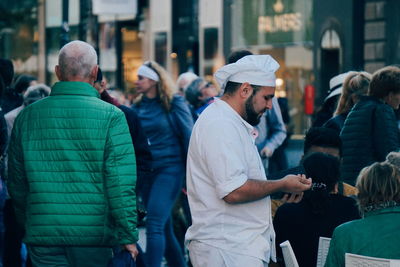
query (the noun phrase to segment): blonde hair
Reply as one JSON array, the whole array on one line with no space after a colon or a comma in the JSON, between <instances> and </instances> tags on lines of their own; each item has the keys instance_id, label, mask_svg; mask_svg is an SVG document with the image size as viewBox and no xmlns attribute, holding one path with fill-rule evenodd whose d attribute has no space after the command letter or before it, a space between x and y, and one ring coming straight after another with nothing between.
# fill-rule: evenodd
<instances>
[{"instance_id":1,"label":"blonde hair","mask_svg":"<svg viewBox=\"0 0 400 267\"><path fill-rule=\"evenodd\" d=\"M353 99L353 96L359 97L367 94L368 89L372 76L369 72L360 72L352 71L347 75L345 80L344 80L342 92L337 108L334 115L338 115L349 112L351 110L355 103Z\"/></svg>"},{"instance_id":2,"label":"blonde hair","mask_svg":"<svg viewBox=\"0 0 400 267\"><path fill-rule=\"evenodd\" d=\"M399 169L400 171L400 152L390 152L386 157L386 158L385 162L389 163L393 165Z\"/></svg>"},{"instance_id":3,"label":"blonde hair","mask_svg":"<svg viewBox=\"0 0 400 267\"><path fill-rule=\"evenodd\" d=\"M161 102L161 104L165 111L169 112L171 108L171 104L173 96L176 92L176 88L172 79L165 69L157 63L153 61L147 61L143 64L150 68L156 72L160 79L156 84L157 95L159 98ZM139 95L135 100L134 102L138 104L140 104L143 95Z\"/></svg>"},{"instance_id":4,"label":"blonde hair","mask_svg":"<svg viewBox=\"0 0 400 267\"><path fill-rule=\"evenodd\" d=\"M391 164L386 162L379 163L374 163L371 165L362 169L357 179L356 186L359 192L358 195L359 206L361 211L365 211L367 207L374 206L387 203L388 202L400 202L400 177L398 168Z\"/></svg>"}]
</instances>

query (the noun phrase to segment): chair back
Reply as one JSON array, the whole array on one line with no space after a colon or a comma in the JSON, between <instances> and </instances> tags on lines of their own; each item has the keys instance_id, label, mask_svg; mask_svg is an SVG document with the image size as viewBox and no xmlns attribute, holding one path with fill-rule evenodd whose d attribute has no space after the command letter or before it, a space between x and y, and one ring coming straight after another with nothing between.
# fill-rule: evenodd
<instances>
[{"instance_id":1,"label":"chair back","mask_svg":"<svg viewBox=\"0 0 400 267\"><path fill-rule=\"evenodd\" d=\"M317 267L324 267L326 259L329 249L331 238L321 237L319 237L318 253L317 260Z\"/></svg>"},{"instance_id":2,"label":"chair back","mask_svg":"<svg viewBox=\"0 0 400 267\"><path fill-rule=\"evenodd\" d=\"M396 260L381 258L371 257L354 254L349 253L345 253L345 266L348 267L396 267L400 267L400 260Z\"/></svg>"},{"instance_id":3,"label":"chair back","mask_svg":"<svg viewBox=\"0 0 400 267\"><path fill-rule=\"evenodd\" d=\"M289 241L288 240L280 244L281 249L282 247L282 252L285 264L286 267L299 267L298 263L292 248Z\"/></svg>"}]
</instances>

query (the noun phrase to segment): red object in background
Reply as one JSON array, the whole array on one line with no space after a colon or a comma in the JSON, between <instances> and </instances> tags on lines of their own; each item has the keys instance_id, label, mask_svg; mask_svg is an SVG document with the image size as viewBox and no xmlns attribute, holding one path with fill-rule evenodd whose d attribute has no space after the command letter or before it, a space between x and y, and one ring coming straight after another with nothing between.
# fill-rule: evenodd
<instances>
[{"instance_id":1,"label":"red object in background","mask_svg":"<svg viewBox=\"0 0 400 267\"><path fill-rule=\"evenodd\" d=\"M314 86L310 85L306 85L304 92L304 102L305 104L304 109L305 107L304 111L306 115L312 115L314 112L314 104L315 94L315 90Z\"/></svg>"}]
</instances>

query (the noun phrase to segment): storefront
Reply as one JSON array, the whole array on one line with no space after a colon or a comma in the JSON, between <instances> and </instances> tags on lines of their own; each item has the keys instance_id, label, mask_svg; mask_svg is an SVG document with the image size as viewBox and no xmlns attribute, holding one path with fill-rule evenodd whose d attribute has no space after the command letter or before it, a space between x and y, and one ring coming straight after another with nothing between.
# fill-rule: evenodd
<instances>
[{"instance_id":1,"label":"storefront","mask_svg":"<svg viewBox=\"0 0 400 267\"><path fill-rule=\"evenodd\" d=\"M38 0L29 0L21 2L22 1L2 0L0 4L0 11L1 15L0 22L0 58L12 59L14 65L15 73L19 74L23 73L38 76L39 44L38 11Z\"/></svg>"},{"instance_id":2,"label":"storefront","mask_svg":"<svg viewBox=\"0 0 400 267\"><path fill-rule=\"evenodd\" d=\"M139 11L136 0L113 1L99 0L68 0L68 40L84 40L89 43L97 50L99 59L99 64L108 82L110 88L126 91L132 90L136 78L135 71L142 62L143 31L140 31L140 22L137 15ZM54 68L57 63L58 55L61 43L61 31L63 11L63 0L44 1L45 25L46 33L44 38L46 47L45 53L46 63L46 77L45 81L49 84L53 84L57 79L54 72Z\"/></svg>"},{"instance_id":3,"label":"storefront","mask_svg":"<svg viewBox=\"0 0 400 267\"><path fill-rule=\"evenodd\" d=\"M230 6L231 10L231 42L230 46L232 51L239 49L247 49L256 54L269 54L275 58L281 66L277 73L277 86L276 97L288 97L289 110L294 127L294 133L301 134L310 126L310 116L305 114L304 92L306 87L313 89L308 85L312 85L314 80L313 71L313 57L312 48L313 44L312 39L313 38L312 11L313 5L312 0L277 0L273 1L263 0L250 1L242 0L237 0Z\"/></svg>"}]
</instances>

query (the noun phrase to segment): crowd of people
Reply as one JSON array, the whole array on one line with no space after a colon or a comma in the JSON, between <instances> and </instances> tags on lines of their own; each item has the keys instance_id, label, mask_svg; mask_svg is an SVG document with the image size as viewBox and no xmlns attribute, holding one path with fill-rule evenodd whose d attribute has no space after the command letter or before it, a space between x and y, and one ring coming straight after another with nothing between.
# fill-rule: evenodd
<instances>
[{"instance_id":1,"label":"crowd of people","mask_svg":"<svg viewBox=\"0 0 400 267\"><path fill-rule=\"evenodd\" d=\"M400 232L396 222L400 213L400 136L395 112L400 106L400 67L388 65L372 74L362 71L350 71L333 78L331 84L332 89L304 139L304 155L296 167L289 167L284 151L285 144L290 136L287 102L278 100L275 96L277 61L269 55L254 55L248 50L233 51L226 64L215 72L213 81L187 71L180 75L175 83L169 73L155 61L146 61L139 67L135 89L138 96L131 105L125 105L108 90L107 80L98 66L97 54L93 47L83 41L72 41L61 48L55 72L58 80L51 88L29 75L15 75L11 60L0 59L0 93L1 97L0 130L0 266L122 266L121 262L151 267L220 266L284 266L280 242L289 241L300 266L316 266L319 237L332 238L325 266L345 266L345 253L400 260L400 253L397 248ZM145 227L145 247L139 248L138 225Z\"/></svg>"}]
</instances>

